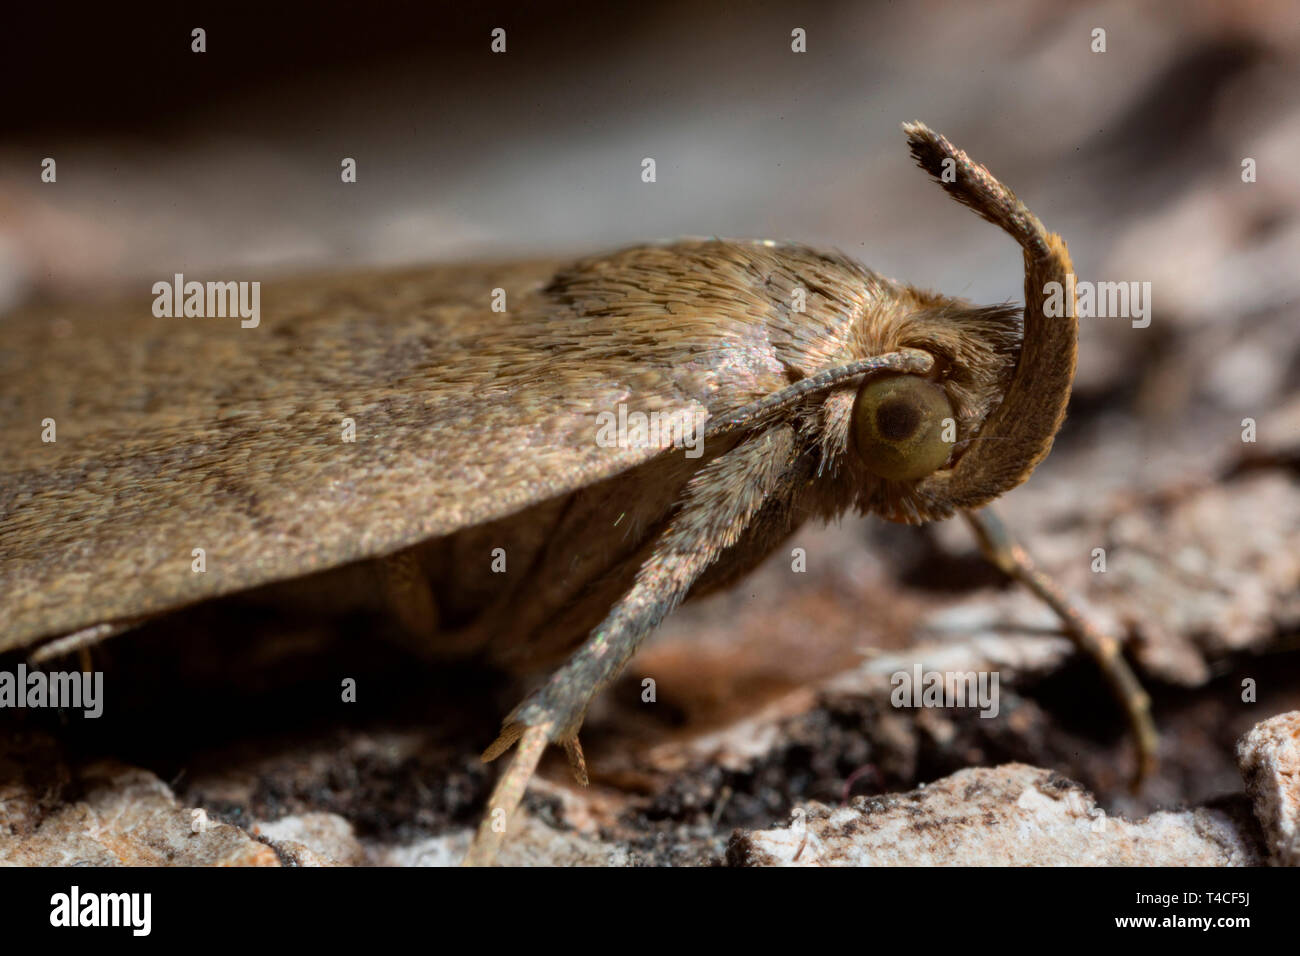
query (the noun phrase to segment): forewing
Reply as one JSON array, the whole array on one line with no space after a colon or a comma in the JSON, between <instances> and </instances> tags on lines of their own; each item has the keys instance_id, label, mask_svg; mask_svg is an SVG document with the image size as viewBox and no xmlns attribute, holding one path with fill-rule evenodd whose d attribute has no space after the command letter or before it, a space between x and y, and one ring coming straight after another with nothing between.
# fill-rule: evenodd
<instances>
[{"instance_id":1,"label":"forewing","mask_svg":"<svg viewBox=\"0 0 1300 956\"><path fill-rule=\"evenodd\" d=\"M98 623L144 617L215 596L395 551L427 538L499 517L621 471L660 452L661 446L603 447L596 441L598 413L618 407L695 414L709 390L687 371L637 362L634 341L619 349L616 325L587 318L548 291L556 263L458 266L263 285L259 326L243 329L238 318L156 318L151 295L108 306L44 307L0 319L0 652ZM595 330L612 346L596 354L581 344ZM506 290L506 312L488 307L495 288ZM44 419L54 419L57 441L42 442ZM191 570L196 548L205 549L205 572ZM355 442L343 441L343 419L355 422Z\"/></svg>"}]
</instances>

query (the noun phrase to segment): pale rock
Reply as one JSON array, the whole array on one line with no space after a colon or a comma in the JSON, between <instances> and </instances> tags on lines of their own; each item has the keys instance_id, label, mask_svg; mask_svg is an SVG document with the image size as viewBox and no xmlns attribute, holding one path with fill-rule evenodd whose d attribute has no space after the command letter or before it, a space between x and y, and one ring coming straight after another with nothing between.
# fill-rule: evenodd
<instances>
[{"instance_id":1,"label":"pale rock","mask_svg":"<svg viewBox=\"0 0 1300 956\"><path fill-rule=\"evenodd\" d=\"M1021 764L1009 764L999 768L968 768L912 792L856 800L849 806L835 808L813 803L795 809L790 827L735 834L728 849L728 861L736 865L783 866L919 866L936 865L1001 866L1050 865L1093 866L1220 866L1257 864L1260 856L1252 834L1226 812L1207 808L1157 813L1136 821L1107 817L1087 792L1056 774Z\"/></svg>"},{"instance_id":2,"label":"pale rock","mask_svg":"<svg viewBox=\"0 0 1300 956\"><path fill-rule=\"evenodd\" d=\"M1294 866L1300 865L1300 710L1278 715L1257 724L1238 741L1236 751L1246 788L1254 803L1255 813L1265 834L1272 864Z\"/></svg>"}]
</instances>

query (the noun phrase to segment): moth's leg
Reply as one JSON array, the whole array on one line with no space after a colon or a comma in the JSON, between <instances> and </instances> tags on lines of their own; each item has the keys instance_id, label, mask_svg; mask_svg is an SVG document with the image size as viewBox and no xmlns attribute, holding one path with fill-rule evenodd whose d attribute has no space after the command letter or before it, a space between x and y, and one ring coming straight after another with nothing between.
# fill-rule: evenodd
<instances>
[{"instance_id":1,"label":"moth's leg","mask_svg":"<svg viewBox=\"0 0 1300 956\"><path fill-rule=\"evenodd\" d=\"M90 647L119 634L124 633L140 626L152 618L142 617L127 620L97 624L61 636L39 646L29 655L28 660L34 664L42 664L50 660L77 652L85 670L91 669L86 664L89 660L87 653Z\"/></svg>"},{"instance_id":2,"label":"moth's leg","mask_svg":"<svg viewBox=\"0 0 1300 956\"><path fill-rule=\"evenodd\" d=\"M1119 642L1099 630L1072 604L1051 577L1037 567L1025 548L1014 538L992 508L986 508L977 512L963 512L973 530L985 557L1005 573L1028 588L1060 617L1071 640L1095 661L1127 716L1137 749L1137 764L1133 785L1135 791L1153 771L1157 760L1158 736L1152 719L1150 698L1124 659Z\"/></svg>"},{"instance_id":3,"label":"moth's leg","mask_svg":"<svg viewBox=\"0 0 1300 956\"><path fill-rule=\"evenodd\" d=\"M685 598L693 583L725 550L735 544L771 495L782 486L782 478L792 462L795 446L794 432L781 424L749 438L703 467L687 486L681 506L653 548L628 592L618 601L577 652L507 717L501 736L484 752L483 760L494 760L522 737L521 749L499 782L466 863L489 863L504 834L490 825L492 814L505 808L507 820L537 765L546 740L564 745L576 774L585 777L577 734L589 703L598 691L616 678L648 633Z\"/></svg>"},{"instance_id":4,"label":"moth's leg","mask_svg":"<svg viewBox=\"0 0 1300 956\"><path fill-rule=\"evenodd\" d=\"M430 637L438 630L439 610L417 549L411 548L388 555L378 560L376 564L383 599L404 629L408 638L420 649L427 651Z\"/></svg>"},{"instance_id":5,"label":"moth's leg","mask_svg":"<svg viewBox=\"0 0 1300 956\"><path fill-rule=\"evenodd\" d=\"M521 738L520 745L508 770L500 777L489 800L487 811L481 821L462 866L490 866L494 861L506 834L507 827L550 740L552 728L549 724L541 724L527 729L511 738L508 745Z\"/></svg>"}]
</instances>

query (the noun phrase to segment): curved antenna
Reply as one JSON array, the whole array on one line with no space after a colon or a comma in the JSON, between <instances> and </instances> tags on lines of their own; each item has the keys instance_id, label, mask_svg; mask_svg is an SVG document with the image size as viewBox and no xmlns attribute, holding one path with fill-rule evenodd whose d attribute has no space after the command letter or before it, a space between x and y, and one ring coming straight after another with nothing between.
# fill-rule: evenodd
<instances>
[{"instance_id":1,"label":"curved antenna","mask_svg":"<svg viewBox=\"0 0 1300 956\"><path fill-rule=\"evenodd\" d=\"M749 427L767 416L783 409L812 394L838 387L853 379L873 372L888 371L926 375L934 365L933 355L919 349L903 348L896 351L873 356L823 370L738 409L711 419L705 425L706 433L718 434L739 427Z\"/></svg>"},{"instance_id":2,"label":"curved antenna","mask_svg":"<svg viewBox=\"0 0 1300 956\"><path fill-rule=\"evenodd\" d=\"M903 123L913 157L953 198L1011 235L1023 249L1025 266L1025 300L1023 341L1012 382L1000 405L986 419L979 436L1006 440L973 444L951 469L935 473L918 484L917 493L931 500L939 512L977 508L1023 482L1048 453L1065 415L1077 360L1077 321L1075 317L1073 269L1066 244L1059 235L1048 232L1038 218L985 168L922 123ZM1044 308L1048 283L1059 283L1059 295L1070 297L1064 316L1047 317Z\"/></svg>"}]
</instances>

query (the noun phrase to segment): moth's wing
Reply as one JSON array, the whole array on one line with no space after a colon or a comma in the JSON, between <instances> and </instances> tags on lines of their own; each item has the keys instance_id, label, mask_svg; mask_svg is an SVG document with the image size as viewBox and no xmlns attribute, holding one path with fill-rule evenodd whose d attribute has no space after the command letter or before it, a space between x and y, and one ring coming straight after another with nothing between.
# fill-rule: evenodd
<instances>
[{"instance_id":1,"label":"moth's wing","mask_svg":"<svg viewBox=\"0 0 1300 956\"><path fill-rule=\"evenodd\" d=\"M629 409L697 415L717 388L708 375L672 366L672 353L616 314L589 316L551 288L556 262L458 266L264 285L259 326L243 329L239 318L157 318L152 293L112 306L46 307L0 318L0 652L104 622L145 617L197 601L399 550L421 540L500 517L624 470L661 452L663 446L609 447L596 441L599 412ZM507 311L491 311L493 289L505 290ZM206 571L193 571L195 549L203 549ZM355 442L344 441L345 418L355 424ZM56 441L42 441L51 419Z\"/></svg>"}]
</instances>

